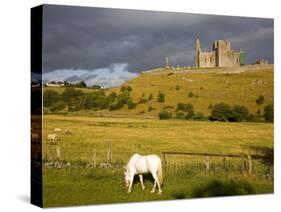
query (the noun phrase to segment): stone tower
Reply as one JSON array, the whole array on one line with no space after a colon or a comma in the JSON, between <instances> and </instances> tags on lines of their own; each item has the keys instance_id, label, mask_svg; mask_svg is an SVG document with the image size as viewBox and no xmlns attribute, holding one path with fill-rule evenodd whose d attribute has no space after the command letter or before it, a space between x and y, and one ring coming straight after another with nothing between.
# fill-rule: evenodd
<instances>
[{"instance_id":1,"label":"stone tower","mask_svg":"<svg viewBox=\"0 0 281 212\"><path fill-rule=\"evenodd\" d=\"M195 44L195 66L196 68L200 67L199 61L199 57L201 50L200 46L200 42L198 38L197 37Z\"/></svg>"}]
</instances>

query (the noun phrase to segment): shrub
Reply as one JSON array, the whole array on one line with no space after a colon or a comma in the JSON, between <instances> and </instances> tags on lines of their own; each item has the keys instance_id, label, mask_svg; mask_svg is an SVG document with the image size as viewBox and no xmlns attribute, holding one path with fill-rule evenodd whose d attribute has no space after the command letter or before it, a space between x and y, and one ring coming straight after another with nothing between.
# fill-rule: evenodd
<instances>
[{"instance_id":1,"label":"shrub","mask_svg":"<svg viewBox=\"0 0 281 212\"><path fill-rule=\"evenodd\" d=\"M172 113L171 113L167 111L163 111L158 114L158 115L161 120L166 119L170 119L172 117Z\"/></svg>"},{"instance_id":2,"label":"shrub","mask_svg":"<svg viewBox=\"0 0 281 212\"><path fill-rule=\"evenodd\" d=\"M244 106L238 105L236 105L232 107L231 112L231 117L227 120L235 122L239 122L243 120L246 120L248 116L249 113L247 108Z\"/></svg>"},{"instance_id":3,"label":"shrub","mask_svg":"<svg viewBox=\"0 0 281 212\"><path fill-rule=\"evenodd\" d=\"M151 101L153 98L152 92L149 96L148 100Z\"/></svg>"},{"instance_id":4,"label":"shrub","mask_svg":"<svg viewBox=\"0 0 281 212\"><path fill-rule=\"evenodd\" d=\"M162 103L165 102L165 94L164 94L160 92L159 91L158 98L158 102Z\"/></svg>"},{"instance_id":5,"label":"shrub","mask_svg":"<svg viewBox=\"0 0 281 212\"><path fill-rule=\"evenodd\" d=\"M256 100L256 102L259 106L260 105L264 103L264 97L263 96L259 96Z\"/></svg>"},{"instance_id":6,"label":"shrub","mask_svg":"<svg viewBox=\"0 0 281 212\"><path fill-rule=\"evenodd\" d=\"M192 98L194 96L193 92L189 92L188 97Z\"/></svg>"},{"instance_id":7,"label":"shrub","mask_svg":"<svg viewBox=\"0 0 281 212\"><path fill-rule=\"evenodd\" d=\"M182 111L178 111L176 114L176 118L181 119L185 117L185 113Z\"/></svg>"},{"instance_id":8,"label":"shrub","mask_svg":"<svg viewBox=\"0 0 281 212\"><path fill-rule=\"evenodd\" d=\"M155 110L155 108L154 108L150 106L149 105L148 110L149 112L153 110Z\"/></svg>"},{"instance_id":9,"label":"shrub","mask_svg":"<svg viewBox=\"0 0 281 212\"><path fill-rule=\"evenodd\" d=\"M174 109L174 106L170 105L166 105L165 107L164 105L164 109Z\"/></svg>"},{"instance_id":10,"label":"shrub","mask_svg":"<svg viewBox=\"0 0 281 212\"><path fill-rule=\"evenodd\" d=\"M204 114L200 112L197 112L193 117L194 120L201 120L205 119Z\"/></svg>"},{"instance_id":11,"label":"shrub","mask_svg":"<svg viewBox=\"0 0 281 212\"><path fill-rule=\"evenodd\" d=\"M50 107L50 106L58 101L59 101L60 97L60 96L56 91L50 90L46 90L43 95L43 106L46 107Z\"/></svg>"},{"instance_id":12,"label":"shrub","mask_svg":"<svg viewBox=\"0 0 281 212\"><path fill-rule=\"evenodd\" d=\"M216 121L228 121L228 120L231 116L231 107L227 104L223 103L219 103L219 104L214 105L211 112L210 120L214 121L218 120Z\"/></svg>"},{"instance_id":13,"label":"shrub","mask_svg":"<svg viewBox=\"0 0 281 212\"><path fill-rule=\"evenodd\" d=\"M258 109L256 113L256 114L260 115L258 114L261 114L261 111Z\"/></svg>"},{"instance_id":14,"label":"shrub","mask_svg":"<svg viewBox=\"0 0 281 212\"><path fill-rule=\"evenodd\" d=\"M63 101L59 101L55 103L50 107L50 111L54 112L57 111L63 110L65 107L65 103Z\"/></svg>"},{"instance_id":15,"label":"shrub","mask_svg":"<svg viewBox=\"0 0 281 212\"><path fill-rule=\"evenodd\" d=\"M173 72L170 72L166 75L170 76L174 74Z\"/></svg>"},{"instance_id":16,"label":"shrub","mask_svg":"<svg viewBox=\"0 0 281 212\"><path fill-rule=\"evenodd\" d=\"M149 101L145 98L141 97L139 100L139 104L143 104L148 102Z\"/></svg>"},{"instance_id":17,"label":"shrub","mask_svg":"<svg viewBox=\"0 0 281 212\"><path fill-rule=\"evenodd\" d=\"M178 91L180 88L179 84L178 86L177 84L175 89Z\"/></svg>"},{"instance_id":18,"label":"shrub","mask_svg":"<svg viewBox=\"0 0 281 212\"><path fill-rule=\"evenodd\" d=\"M274 120L274 109L272 104L265 106L264 111L264 118L266 121L273 122Z\"/></svg>"},{"instance_id":19,"label":"shrub","mask_svg":"<svg viewBox=\"0 0 281 212\"><path fill-rule=\"evenodd\" d=\"M213 108L213 105L211 104L209 104L208 109L209 110Z\"/></svg>"},{"instance_id":20,"label":"shrub","mask_svg":"<svg viewBox=\"0 0 281 212\"><path fill-rule=\"evenodd\" d=\"M128 105L128 109L132 109L136 108L137 104L132 101L130 101L126 104Z\"/></svg>"}]
</instances>

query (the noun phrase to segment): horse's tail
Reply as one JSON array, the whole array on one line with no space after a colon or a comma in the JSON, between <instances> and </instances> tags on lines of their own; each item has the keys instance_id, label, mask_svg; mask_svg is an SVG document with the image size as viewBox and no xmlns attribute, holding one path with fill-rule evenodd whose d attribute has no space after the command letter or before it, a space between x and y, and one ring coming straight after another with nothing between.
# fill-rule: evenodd
<instances>
[{"instance_id":1,"label":"horse's tail","mask_svg":"<svg viewBox=\"0 0 281 212\"><path fill-rule=\"evenodd\" d=\"M163 175L162 164L161 159L158 164L158 168L157 175L160 185L163 186Z\"/></svg>"}]
</instances>

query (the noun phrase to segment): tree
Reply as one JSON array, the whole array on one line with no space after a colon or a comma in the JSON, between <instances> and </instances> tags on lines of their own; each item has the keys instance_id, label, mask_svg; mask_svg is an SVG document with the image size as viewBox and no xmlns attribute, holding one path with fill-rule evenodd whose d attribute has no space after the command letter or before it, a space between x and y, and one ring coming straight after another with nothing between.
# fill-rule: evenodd
<instances>
[{"instance_id":1,"label":"tree","mask_svg":"<svg viewBox=\"0 0 281 212\"><path fill-rule=\"evenodd\" d=\"M223 103L219 103L219 104L214 105L211 112L210 120L214 121L218 120L216 121L228 121L228 120L231 116L231 107L227 104Z\"/></svg>"},{"instance_id":2,"label":"tree","mask_svg":"<svg viewBox=\"0 0 281 212\"><path fill-rule=\"evenodd\" d=\"M79 100L83 97L84 93L80 90L76 90L75 88L71 87L66 87L64 91L61 96L62 96L62 100L67 104L71 106L72 105L77 105L77 102L79 102Z\"/></svg>"},{"instance_id":3,"label":"tree","mask_svg":"<svg viewBox=\"0 0 281 212\"><path fill-rule=\"evenodd\" d=\"M238 105L234 105L231 110L231 115L228 119L229 121L238 122L242 121L247 119L249 113L248 109L244 106Z\"/></svg>"},{"instance_id":4,"label":"tree","mask_svg":"<svg viewBox=\"0 0 281 212\"><path fill-rule=\"evenodd\" d=\"M84 81L80 81L80 82L76 84L76 86L82 88L86 88L87 86L87 85Z\"/></svg>"},{"instance_id":5,"label":"tree","mask_svg":"<svg viewBox=\"0 0 281 212\"><path fill-rule=\"evenodd\" d=\"M161 120L166 119L170 119L172 117L172 113L171 113L167 111L163 111L158 114L158 115Z\"/></svg>"},{"instance_id":6,"label":"tree","mask_svg":"<svg viewBox=\"0 0 281 212\"><path fill-rule=\"evenodd\" d=\"M165 102L165 94L164 94L160 92L159 91L158 98L158 102L162 103Z\"/></svg>"},{"instance_id":7,"label":"tree","mask_svg":"<svg viewBox=\"0 0 281 212\"><path fill-rule=\"evenodd\" d=\"M274 120L274 109L272 104L265 106L264 111L264 118L266 121L273 122Z\"/></svg>"},{"instance_id":8,"label":"tree","mask_svg":"<svg viewBox=\"0 0 281 212\"><path fill-rule=\"evenodd\" d=\"M43 95L43 106L45 107L49 107L53 104L60 100L60 95L58 94L59 93L53 90L46 90Z\"/></svg>"},{"instance_id":9,"label":"tree","mask_svg":"<svg viewBox=\"0 0 281 212\"><path fill-rule=\"evenodd\" d=\"M264 97L263 96L259 96L256 100L256 102L259 106L260 105L264 103Z\"/></svg>"}]
</instances>

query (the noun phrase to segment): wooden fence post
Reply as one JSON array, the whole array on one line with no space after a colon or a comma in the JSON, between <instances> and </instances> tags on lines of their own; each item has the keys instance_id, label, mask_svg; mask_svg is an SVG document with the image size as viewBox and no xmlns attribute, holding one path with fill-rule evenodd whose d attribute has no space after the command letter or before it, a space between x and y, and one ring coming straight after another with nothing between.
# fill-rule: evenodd
<instances>
[{"instance_id":1,"label":"wooden fence post","mask_svg":"<svg viewBox=\"0 0 281 212\"><path fill-rule=\"evenodd\" d=\"M56 160L59 161L60 161L61 157L61 153L60 148L58 145L56 148Z\"/></svg>"},{"instance_id":2,"label":"wooden fence post","mask_svg":"<svg viewBox=\"0 0 281 212\"><path fill-rule=\"evenodd\" d=\"M210 168L210 159L208 155L206 158L205 164L206 166L206 171L208 172Z\"/></svg>"},{"instance_id":3,"label":"wooden fence post","mask_svg":"<svg viewBox=\"0 0 281 212\"><path fill-rule=\"evenodd\" d=\"M248 172L250 176L252 173L252 159L250 155L246 156L248 157Z\"/></svg>"},{"instance_id":4,"label":"wooden fence post","mask_svg":"<svg viewBox=\"0 0 281 212\"><path fill-rule=\"evenodd\" d=\"M96 168L96 151L94 147L93 152L93 167Z\"/></svg>"}]
</instances>

